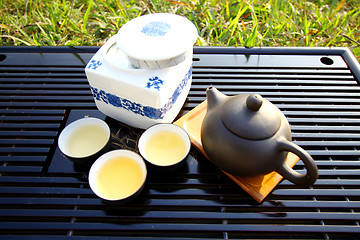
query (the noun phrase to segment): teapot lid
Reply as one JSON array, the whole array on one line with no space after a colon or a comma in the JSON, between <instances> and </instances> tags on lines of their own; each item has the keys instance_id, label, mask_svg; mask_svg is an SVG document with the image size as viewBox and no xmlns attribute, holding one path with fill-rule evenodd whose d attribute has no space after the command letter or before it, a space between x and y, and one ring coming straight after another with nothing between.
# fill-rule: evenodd
<instances>
[{"instance_id":1,"label":"teapot lid","mask_svg":"<svg viewBox=\"0 0 360 240\"><path fill-rule=\"evenodd\" d=\"M121 50L127 55L135 59L152 61L167 60L182 54L191 49L198 36L197 28L195 26L191 21L186 18L176 14L164 13L153 13L135 18L124 24L118 31L116 43Z\"/></svg>"},{"instance_id":2,"label":"teapot lid","mask_svg":"<svg viewBox=\"0 0 360 240\"><path fill-rule=\"evenodd\" d=\"M270 102L262 97L258 94L252 94L250 95L240 95L232 97L227 101L225 102L221 111L221 118L224 124L230 131L239 136L247 139L256 140L266 139L274 135L280 127L281 123L281 119L276 107Z\"/></svg>"}]
</instances>

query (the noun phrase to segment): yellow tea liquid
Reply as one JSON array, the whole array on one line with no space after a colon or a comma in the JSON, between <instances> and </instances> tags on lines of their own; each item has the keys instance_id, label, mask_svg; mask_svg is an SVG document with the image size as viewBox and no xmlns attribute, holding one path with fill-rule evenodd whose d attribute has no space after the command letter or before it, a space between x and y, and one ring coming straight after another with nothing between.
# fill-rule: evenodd
<instances>
[{"instance_id":1,"label":"yellow tea liquid","mask_svg":"<svg viewBox=\"0 0 360 240\"><path fill-rule=\"evenodd\" d=\"M100 196L106 199L111 200L115 200L122 199L131 195L137 191L141 187L143 178L143 173L140 165L136 161L129 157L114 157L106 162L99 170L96 178L97 186Z\"/></svg>"},{"instance_id":2,"label":"yellow tea liquid","mask_svg":"<svg viewBox=\"0 0 360 240\"><path fill-rule=\"evenodd\" d=\"M101 127L97 125L94 124L82 126L73 131L69 137L66 146L68 151L71 156L78 157L83 157L91 155L95 153L105 146L106 141L107 143L108 137L107 132Z\"/></svg>"},{"instance_id":3,"label":"yellow tea liquid","mask_svg":"<svg viewBox=\"0 0 360 240\"><path fill-rule=\"evenodd\" d=\"M185 142L182 137L172 131L164 130L165 131L160 131L150 136L145 145L144 152L147 159L154 164L163 166L172 165L182 160L186 155L187 151Z\"/></svg>"}]
</instances>

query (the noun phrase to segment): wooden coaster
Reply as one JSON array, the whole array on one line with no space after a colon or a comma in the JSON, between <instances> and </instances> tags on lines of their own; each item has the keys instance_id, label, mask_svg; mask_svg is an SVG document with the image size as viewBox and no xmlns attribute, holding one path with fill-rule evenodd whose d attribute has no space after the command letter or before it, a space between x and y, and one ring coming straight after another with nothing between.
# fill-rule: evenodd
<instances>
[{"instance_id":1,"label":"wooden coaster","mask_svg":"<svg viewBox=\"0 0 360 240\"><path fill-rule=\"evenodd\" d=\"M275 172L272 172L266 175L261 175L254 177L237 177L223 171L223 172L242 188L258 202L262 202L264 199L275 187L282 179L283 177L279 174ZM206 100L200 104L175 122L174 123L187 131L191 139L192 144L205 156L207 157L202 146L201 141L201 128L202 122L205 116L207 107L207 103ZM292 167L300 160L295 154L289 153L286 160L287 164Z\"/></svg>"}]
</instances>

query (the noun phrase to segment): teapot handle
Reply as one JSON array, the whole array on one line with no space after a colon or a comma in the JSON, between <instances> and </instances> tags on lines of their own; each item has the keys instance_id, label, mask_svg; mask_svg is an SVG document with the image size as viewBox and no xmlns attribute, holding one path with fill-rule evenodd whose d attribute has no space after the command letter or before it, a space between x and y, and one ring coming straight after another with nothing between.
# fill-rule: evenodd
<instances>
[{"instance_id":1,"label":"teapot handle","mask_svg":"<svg viewBox=\"0 0 360 240\"><path fill-rule=\"evenodd\" d=\"M289 141L284 138L279 141L279 151L288 151L293 153L296 155L304 162L307 173L305 174L301 174L294 170L284 161L283 163L276 171L285 178L294 183L298 185L309 186L315 183L318 177L318 169L315 162L309 153L307 153L304 149L290 141Z\"/></svg>"}]
</instances>

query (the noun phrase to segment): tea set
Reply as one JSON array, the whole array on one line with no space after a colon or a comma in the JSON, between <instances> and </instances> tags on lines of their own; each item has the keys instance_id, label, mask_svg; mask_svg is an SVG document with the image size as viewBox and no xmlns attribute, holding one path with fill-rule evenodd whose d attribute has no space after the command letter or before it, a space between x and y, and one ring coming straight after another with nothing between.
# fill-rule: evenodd
<instances>
[{"instance_id":1,"label":"tea set","mask_svg":"<svg viewBox=\"0 0 360 240\"><path fill-rule=\"evenodd\" d=\"M115 36L111 37L98 51L87 64L85 71L97 108L107 116L132 127L145 129L138 142L139 154L129 150L109 150L111 139L109 127L103 120L92 118L83 118L68 125L60 134L58 144L62 153L77 164L85 163L91 165L88 178L91 189L99 197L105 201L112 202L126 201L135 197L140 193L145 183L147 172L147 165L168 170L174 169L181 164L189 153L191 146L191 140L186 130L172 123L182 107L190 89L192 78L192 48L197 38L197 29L191 21L177 14L157 13L138 17L124 24ZM258 94L227 96L211 85L206 91L207 101L207 111L201 127L201 141L205 152L210 161L223 171L238 176L254 176L275 171L295 184L306 186L313 185L318 176L317 166L311 156L303 149L291 141L291 129L286 117L276 106ZM304 162L307 173L302 175L287 165L285 160L288 152L292 152Z\"/></svg>"}]
</instances>

